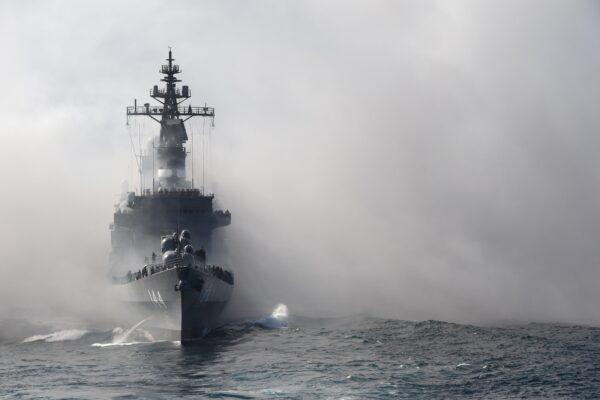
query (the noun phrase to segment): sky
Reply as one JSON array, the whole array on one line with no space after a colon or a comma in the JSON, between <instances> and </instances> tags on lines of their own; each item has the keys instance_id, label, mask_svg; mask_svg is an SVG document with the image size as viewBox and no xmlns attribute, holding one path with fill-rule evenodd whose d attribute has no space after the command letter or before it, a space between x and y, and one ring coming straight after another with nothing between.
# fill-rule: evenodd
<instances>
[{"instance_id":1,"label":"sky","mask_svg":"<svg viewBox=\"0 0 600 400\"><path fill-rule=\"evenodd\" d=\"M232 225L216 233L237 276L233 306L267 308L283 302L297 315L326 316L364 313L393 318L481 323L508 321L552 321L600 324L600 248L600 172L597 109L600 98L600 7L593 1L264 1L96 2L58 1L3 1L0 5L0 74L5 93L0 99L2 145L0 151L2 246L5 261L0 266L0 311L20 306L47 307L86 315L112 300L105 289L110 240L108 226L124 179L135 183L125 109L135 98L144 103L171 45L184 81L192 90L192 104L215 106L215 128L211 131L208 185L220 207L232 210Z\"/></svg>"}]
</instances>

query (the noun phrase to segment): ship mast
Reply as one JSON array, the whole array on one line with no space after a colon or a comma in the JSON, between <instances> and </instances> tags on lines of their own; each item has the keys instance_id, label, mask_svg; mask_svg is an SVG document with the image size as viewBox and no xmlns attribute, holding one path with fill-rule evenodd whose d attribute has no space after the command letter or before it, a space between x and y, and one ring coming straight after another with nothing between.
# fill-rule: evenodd
<instances>
[{"instance_id":1,"label":"ship mast","mask_svg":"<svg viewBox=\"0 0 600 400\"><path fill-rule=\"evenodd\" d=\"M158 85L154 85L150 92L150 96L162 105L153 106L146 102L142 107L137 105L137 100L134 100L134 106L127 107L126 113L128 118L134 116L146 116L160 124L160 134L158 146L153 146L157 154L157 171L153 170L153 191L157 190L185 189L191 187L191 182L186 181L185 164L186 153L184 145L188 138L184 122L194 117L212 118L210 123L214 123L214 107L205 107L181 106L182 103L192 97L188 85L183 85L180 90L176 84L182 81L175 76L182 72L179 65L173 63L172 51L170 47L166 64L162 65L159 72L165 76L160 80L165 83L165 87L160 89Z\"/></svg>"},{"instance_id":2,"label":"ship mast","mask_svg":"<svg viewBox=\"0 0 600 400\"><path fill-rule=\"evenodd\" d=\"M147 103L142 106L138 107L136 100L134 106L127 106L127 116L148 116L160 124L164 119L184 117L183 122L193 117L209 117L214 121L215 112L213 107L179 107L179 104L191 97L191 92L187 85L183 85L181 91L177 88L176 83L181 81L174 76L182 72L178 64L173 64L172 50L169 48L169 56L166 60L168 64L162 65L159 72L165 75L160 81L166 82L166 89L159 89L156 84L150 92L150 96L165 106L163 107L152 107Z\"/></svg>"}]
</instances>

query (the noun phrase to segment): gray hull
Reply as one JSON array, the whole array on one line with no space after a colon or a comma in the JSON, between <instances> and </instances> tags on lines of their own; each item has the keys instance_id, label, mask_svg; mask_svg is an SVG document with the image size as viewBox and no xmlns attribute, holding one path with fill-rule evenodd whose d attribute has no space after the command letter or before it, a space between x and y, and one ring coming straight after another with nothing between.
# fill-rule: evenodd
<instances>
[{"instance_id":1,"label":"gray hull","mask_svg":"<svg viewBox=\"0 0 600 400\"><path fill-rule=\"evenodd\" d=\"M123 302L133 320L147 319L143 326L162 337L177 338L183 343L188 343L200 339L212 329L220 325L220 316L231 295L233 285L220 279L205 268L187 267L176 267L124 284L116 285L117 296Z\"/></svg>"}]
</instances>

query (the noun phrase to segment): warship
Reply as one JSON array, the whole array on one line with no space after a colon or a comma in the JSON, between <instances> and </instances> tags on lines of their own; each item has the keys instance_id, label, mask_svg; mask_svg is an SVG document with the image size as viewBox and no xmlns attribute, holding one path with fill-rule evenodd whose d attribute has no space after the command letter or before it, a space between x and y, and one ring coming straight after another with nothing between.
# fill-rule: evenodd
<instances>
[{"instance_id":1,"label":"warship","mask_svg":"<svg viewBox=\"0 0 600 400\"><path fill-rule=\"evenodd\" d=\"M140 150L139 162L140 180L139 192L125 190L115 207L114 220L110 225L111 247L109 261L116 297L136 319L144 318L145 327L164 336L176 337L184 344L200 339L220 323L220 316L230 297L234 286L233 273L225 268L206 262L212 248L213 230L231 224L231 212L213 208L214 194L205 193L204 184L199 188L194 186L193 171L190 179L186 170L188 132L185 121L198 116L214 124L214 107L183 105L192 95L187 85L179 87L181 68L175 63L170 47L167 60L158 71L163 75L164 88L154 84L149 96L159 105L144 104L139 107L136 99L133 106L126 107L127 122L134 117L148 118L159 124L160 133L151 137L145 157Z\"/></svg>"}]
</instances>

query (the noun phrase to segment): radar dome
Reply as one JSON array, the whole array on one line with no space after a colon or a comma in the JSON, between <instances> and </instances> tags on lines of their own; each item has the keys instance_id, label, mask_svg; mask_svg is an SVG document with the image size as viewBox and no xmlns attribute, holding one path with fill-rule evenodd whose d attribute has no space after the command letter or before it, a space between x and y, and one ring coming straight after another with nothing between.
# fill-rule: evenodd
<instances>
[{"instance_id":1,"label":"radar dome","mask_svg":"<svg viewBox=\"0 0 600 400\"><path fill-rule=\"evenodd\" d=\"M161 244L161 252L164 253L168 251L171 251L175 249L173 237L166 237L162 239Z\"/></svg>"}]
</instances>

